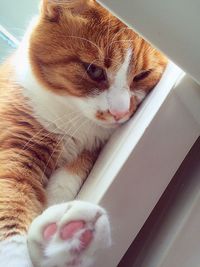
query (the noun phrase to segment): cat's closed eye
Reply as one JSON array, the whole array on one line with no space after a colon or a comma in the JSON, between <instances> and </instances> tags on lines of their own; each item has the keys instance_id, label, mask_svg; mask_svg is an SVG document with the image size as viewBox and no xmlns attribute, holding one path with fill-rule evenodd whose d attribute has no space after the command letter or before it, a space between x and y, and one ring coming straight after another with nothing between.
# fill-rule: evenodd
<instances>
[{"instance_id":1,"label":"cat's closed eye","mask_svg":"<svg viewBox=\"0 0 200 267\"><path fill-rule=\"evenodd\" d=\"M143 80L149 76L152 71L151 68L150 70L146 70L142 71L134 77L133 81L136 82Z\"/></svg>"},{"instance_id":2,"label":"cat's closed eye","mask_svg":"<svg viewBox=\"0 0 200 267\"><path fill-rule=\"evenodd\" d=\"M95 64L84 63L84 68L85 68L88 75L91 79L95 81L100 82L106 81L107 77L106 76L105 70L104 69L100 67L95 65Z\"/></svg>"}]
</instances>

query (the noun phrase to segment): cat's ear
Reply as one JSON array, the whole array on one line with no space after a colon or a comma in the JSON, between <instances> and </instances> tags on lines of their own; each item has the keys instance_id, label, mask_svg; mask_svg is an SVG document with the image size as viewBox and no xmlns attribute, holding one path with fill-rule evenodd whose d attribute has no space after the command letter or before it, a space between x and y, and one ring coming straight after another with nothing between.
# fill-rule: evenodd
<instances>
[{"instance_id":1,"label":"cat's ear","mask_svg":"<svg viewBox=\"0 0 200 267\"><path fill-rule=\"evenodd\" d=\"M75 15L81 14L83 12L87 9L90 3L94 2L94 0L42 0L41 10L43 15L48 19L51 21L58 21L60 16L62 13L63 12L70 12Z\"/></svg>"}]
</instances>

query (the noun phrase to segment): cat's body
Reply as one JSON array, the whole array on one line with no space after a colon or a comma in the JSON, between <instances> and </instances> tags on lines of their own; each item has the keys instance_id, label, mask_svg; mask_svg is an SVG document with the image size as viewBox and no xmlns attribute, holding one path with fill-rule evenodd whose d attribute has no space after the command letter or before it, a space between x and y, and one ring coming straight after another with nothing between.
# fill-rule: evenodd
<instances>
[{"instance_id":1,"label":"cat's body","mask_svg":"<svg viewBox=\"0 0 200 267\"><path fill-rule=\"evenodd\" d=\"M22 42L22 44L12 61L17 70L16 79L26 90L22 93L28 98L28 104L32 107L34 115L39 123L48 131L47 135L54 132L57 144L58 154L53 173L59 168L55 175L51 178L47 188L48 205L63 202L74 198L79 190L84 180L87 176L97 157L101 148L105 143L113 132L114 128L106 128L99 125L86 117L74 106L73 97L69 96L68 95L66 100L62 95L57 95L50 91L44 90L35 78L32 72L30 64L26 60L22 61L23 59L27 59L27 51ZM87 164L82 175L78 181L71 180L73 181L66 180L59 183L56 177L55 179L58 182L54 183L54 176L57 176L59 170L65 168L66 172L68 167L71 171L71 165L77 169L80 167L75 164L80 165ZM21 65L19 69L17 69L17 64L21 59ZM69 187L71 192L66 193L67 187ZM61 188L60 192L58 192L58 184ZM74 170L75 174L80 170ZM26 40L24 44L28 44ZM52 155L56 152L52 151ZM66 195L64 199L63 194ZM82 167L80 169L81 172Z\"/></svg>"},{"instance_id":2,"label":"cat's body","mask_svg":"<svg viewBox=\"0 0 200 267\"><path fill-rule=\"evenodd\" d=\"M82 202L68 202L75 197L94 164L100 150L115 129L122 123L129 119L145 96L155 85L159 80L166 65L166 59L136 34L93 0L74 1L42 0L41 14L29 28L17 52L6 62L0 68L0 222L0 261L2 267L32 267L26 242L27 232L32 222L29 234L29 245L31 257L36 267L67 266L78 266L85 267L90 265L95 251L100 247L104 247L109 243L110 237L108 220L104 210L97 206ZM64 202L48 209L41 216L34 220L45 208L54 204Z\"/></svg>"}]
</instances>

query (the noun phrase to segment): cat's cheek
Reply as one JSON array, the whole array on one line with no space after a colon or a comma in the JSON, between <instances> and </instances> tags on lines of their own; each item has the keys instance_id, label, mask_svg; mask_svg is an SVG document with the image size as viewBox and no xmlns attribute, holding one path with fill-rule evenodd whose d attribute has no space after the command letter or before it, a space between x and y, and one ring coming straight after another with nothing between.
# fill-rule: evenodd
<instances>
[{"instance_id":1,"label":"cat's cheek","mask_svg":"<svg viewBox=\"0 0 200 267\"><path fill-rule=\"evenodd\" d=\"M140 90L132 92L132 94L130 104L129 117L130 118L136 111L141 102L143 101L146 96L146 92L142 91L143 90Z\"/></svg>"},{"instance_id":2,"label":"cat's cheek","mask_svg":"<svg viewBox=\"0 0 200 267\"><path fill-rule=\"evenodd\" d=\"M144 90L135 90L134 92L134 96L136 99L137 104L139 104L143 101L147 94Z\"/></svg>"},{"instance_id":3,"label":"cat's cheek","mask_svg":"<svg viewBox=\"0 0 200 267\"><path fill-rule=\"evenodd\" d=\"M132 96L131 99L130 108L129 115L131 116L136 110L139 103L136 97L134 96Z\"/></svg>"}]
</instances>

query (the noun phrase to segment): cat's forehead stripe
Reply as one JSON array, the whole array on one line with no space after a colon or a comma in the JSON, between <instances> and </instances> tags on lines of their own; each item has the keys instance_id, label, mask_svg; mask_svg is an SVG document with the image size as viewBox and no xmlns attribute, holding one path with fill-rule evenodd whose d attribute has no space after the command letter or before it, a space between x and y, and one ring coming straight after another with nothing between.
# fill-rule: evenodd
<instances>
[{"instance_id":1,"label":"cat's forehead stripe","mask_svg":"<svg viewBox=\"0 0 200 267\"><path fill-rule=\"evenodd\" d=\"M125 73L127 73L130 63L132 55L132 50L133 49L129 48L128 47L125 59L123 65L120 67L123 68Z\"/></svg>"},{"instance_id":2,"label":"cat's forehead stripe","mask_svg":"<svg viewBox=\"0 0 200 267\"><path fill-rule=\"evenodd\" d=\"M119 84L124 84L126 82L127 78L128 71L132 55L132 49L130 48L128 49L127 50L126 55L124 61L118 70L116 76L116 82Z\"/></svg>"}]
</instances>

